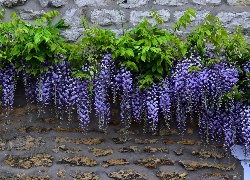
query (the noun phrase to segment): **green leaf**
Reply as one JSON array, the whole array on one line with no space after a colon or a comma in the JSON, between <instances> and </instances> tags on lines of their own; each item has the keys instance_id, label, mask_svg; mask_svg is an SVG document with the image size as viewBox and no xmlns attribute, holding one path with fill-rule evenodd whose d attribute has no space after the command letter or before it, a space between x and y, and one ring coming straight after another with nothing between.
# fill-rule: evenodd
<instances>
[{"instance_id":1,"label":"green leaf","mask_svg":"<svg viewBox=\"0 0 250 180\"><path fill-rule=\"evenodd\" d=\"M144 63L146 60L146 54L145 53L141 55L141 59Z\"/></svg>"},{"instance_id":2,"label":"green leaf","mask_svg":"<svg viewBox=\"0 0 250 180\"><path fill-rule=\"evenodd\" d=\"M44 62L44 58L45 60L44 56L32 56L34 57L40 61L40 62Z\"/></svg>"},{"instance_id":3,"label":"green leaf","mask_svg":"<svg viewBox=\"0 0 250 180\"><path fill-rule=\"evenodd\" d=\"M161 66L157 66L157 72L161 74L163 73L163 67Z\"/></svg>"},{"instance_id":4,"label":"green leaf","mask_svg":"<svg viewBox=\"0 0 250 180\"><path fill-rule=\"evenodd\" d=\"M42 34L40 33L36 33L38 34L35 34L34 38L34 42L35 44L39 44L41 40Z\"/></svg>"},{"instance_id":5,"label":"green leaf","mask_svg":"<svg viewBox=\"0 0 250 180\"><path fill-rule=\"evenodd\" d=\"M155 72L157 68L157 64L154 64L152 67L152 72Z\"/></svg>"},{"instance_id":6,"label":"green leaf","mask_svg":"<svg viewBox=\"0 0 250 180\"><path fill-rule=\"evenodd\" d=\"M56 47L57 49L57 44L54 43L50 45L52 46L50 47L52 52L55 51Z\"/></svg>"},{"instance_id":7,"label":"green leaf","mask_svg":"<svg viewBox=\"0 0 250 180\"><path fill-rule=\"evenodd\" d=\"M23 66L19 66L18 69L19 72L23 70Z\"/></svg>"},{"instance_id":8,"label":"green leaf","mask_svg":"<svg viewBox=\"0 0 250 180\"><path fill-rule=\"evenodd\" d=\"M13 19L17 17L17 15L15 11L13 11L10 16L11 19Z\"/></svg>"},{"instance_id":9,"label":"green leaf","mask_svg":"<svg viewBox=\"0 0 250 180\"><path fill-rule=\"evenodd\" d=\"M11 54L14 56L20 54L20 50L18 45L14 46L15 47L11 50Z\"/></svg>"},{"instance_id":10,"label":"green leaf","mask_svg":"<svg viewBox=\"0 0 250 180\"><path fill-rule=\"evenodd\" d=\"M125 66L134 71L138 72L138 68L136 64L134 62L130 61L127 61L123 63Z\"/></svg>"},{"instance_id":11,"label":"green leaf","mask_svg":"<svg viewBox=\"0 0 250 180\"><path fill-rule=\"evenodd\" d=\"M25 58L27 61L31 60L33 56L32 54L28 54Z\"/></svg>"},{"instance_id":12,"label":"green leaf","mask_svg":"<svg viewBox=\"0 0 250 180\"><path fill-rule=\"evenodd\" d=\"M132 49L130 48L129 47L126 51L127 56L132 57L134 57L134 53Z\"/></svg>"},{"instance_id":13,"label":"green leaf","mask_svg":"<svg viewBox=\"0 0 250 180\"><path fill-rule=\"evenodd\" d=\"M24 50L25 51L27 51L27 53L31 53L30 52L34 47L33 43L29 42L25 45Z\"/></svg>"},{"instance_id":14,"label":"green leaf","mask_svg":"<svg viewBox=\"0 0 250 180\"><path fill-rule=\"evenodd\" d=\"M189 73L196 72L200 71L202 69L200 67L196 66L190 66L188 70Z\"/></svg>"}]
</instances>

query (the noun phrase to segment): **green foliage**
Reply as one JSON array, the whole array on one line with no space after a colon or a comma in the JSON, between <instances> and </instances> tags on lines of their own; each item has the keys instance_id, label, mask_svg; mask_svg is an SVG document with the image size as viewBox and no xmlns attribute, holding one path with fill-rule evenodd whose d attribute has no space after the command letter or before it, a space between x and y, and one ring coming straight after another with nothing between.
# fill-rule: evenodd
<instances>
[{"instance_id":1,"label":"green foliage","mask_svg":"<svg viewBox=\"0 0 250 180\"><path fill-rule=\"evenodd\" d=\"M3 20L5 16L5 9L1 9L0 12L0 20Z\"/></svg>"},{"instance_id":2,"label":"green foliage","mask_svg":"<svg viewBox=\"0 0 250 180\"><path fill-rule=\"evenodd\" d=\"M12 19L12 21L7 23L3 22L0 22L0 46L1 44L0 53L0 58L1 64L0 62L0 67L4 66L6 62L12 61L12 56L11 52L15 43L14 36L15 29L18 27L20 20L19 18L14 18L16 17L16 13L14 11L11 15ZM4 15L3 13L1 18L4 19ZM2 12L4 12L3 10Z\"/></svg>"},{"instance_id":3,"label":"green foliage","mask_svg":"<svg viewBox=\"0 0 250 180\"><path fill-rule=\"evenodd\" d=\"M181 16L179 20L174 24L173 29L174 31L179 30L180 30L181 26L183 26L186 30L187 24L190 24L192 20L192 16L194 18L196 18L196 14L195 10L190 8L191 9L188 9L185 11L183 16Z\"/></svg>"},{"instance_id":4,"label":"green foliage","mask_svg":"<svg viewBox=\"0 0 250 180\"><path fill-rule=\"evenodd\" d=\"M64 19L59 20L57 23L53 24L52 20L54 17L59 15L59 11L52 11L43 15L40 19L36 19L33 24L26 22L22 21L18 15L14 12L10 15L11 21L8 23L1 23L0 26L1 35L0 38L0 43L3 47L0 51L0 58L3 65L6 61L14 63L15 67L17 67L20 72L23 68L23 63L19 60L23 59L25 64L27 68L26 71L34 75L45 70L40 66L45 60L45 58L49 59L50 63L54 63L60 61L56 57L56 55L61 54L65 54L66 50L63 45L64 40L59 34L61 29L64 29L68 26L64 24Z\"/></svg>"},{"instance_id":5,"label":"green foliage","mask_svg":"<svg viewBox=\"0 0 250 180\"><path fill-rule=\"evenodd\" d=\"M73 70L73 75L80 78L92 78L99 68L100 61L105 53L112 53L116 66L125 66L134 72L140 75L139 80L140 88L148 87L151 83L156 82L169 75L173 63L173 59L180 62L184 57L188 57L192 52L202 57L202 63L207 67L219 62L221 57L225 56L228 62L235 64L239 71L239 82L235 90L227 96L233 95L238 98L250 99L250 91L248 86L249 80L249 74L245 73L243 69L244 64L250 59L250 42L246 41L242 33L242 28L239 27L231 34L227 31L218 18L207 15L202 24L194 28L187 38L182 39L175 33L181 29L181 27L186 28L196 16L195 10L189 8L183 15L172 27L173 33L159 27L164 25L161 16L155 11L151 11L150 14L155 20L157 24L151 24L145 17L134 29L128 31L118 38L111 30L98 27L90 27L86 19L82 19L84 28L83 35L76 43L66 43L60 35L61 30L68 28L63 19L61 19L54 23L53 19L59 15L59 11L50 11L34 21L34 23L25 22L14 12L10 15L11 22L3 22L5 11L3 8L0 12L0 68L11 61L20 72L23 68L23 62L25 64L27 72L36 75L45 70L41 65L46 62L49 65L60 61L57 55L61 54L71 62ZM210 49L214 55L213 59L205 57L207 49ZM189 68L190 73L200 71L199 67L193 66ZM90 71L86 72L81 71L83 66L88 66Z\"/></svg>"},{"instance_id":6,"label":"green foliage","mask_svg":"<svg viewBox=\"0 0 250 180\"><path fill-rule=\"evenodd\" d=\"M137 72L142 76L140 82L142 86L146 86L153 82L153 78L161 79L164 74L169 74L169 68L172 64L171 59L173 58L172 54L173 48L167 44L171 39L171 35L169 32L159 29L157 25L152 25L144 18L140 24L135 28L127 33L123 36L118 39L116 43L117 49L114 51L113 56L115 59L119 59L122 63L124 65L133 71Z\"/></svg>"},{"instance_id":7,"label":"green foliage","mask_svg":"<svg viewBox=\"0 0 250 180\"><path fill-rule=\"evenodd\" d=\"M140 74L139 82L141 88L149 86L153 81L163 79L161 78L167 75L170 75L170 68L172 65L172 60L177 57L180 58L184 57L186 53L186 49L184 44L178 36L167 31L159 28L158 25L163 23L163 21L159 14L155 11L151 11L150 14L154 17L158 24L154 25L149 22L146 18L143 18L141 22L135 28L119 38L116 42L116 48L113 54L114 59L119 59L119 64L121 60L121 63L131 70L136 72ZM176 28L180 25L183 25L191 22L190 15L195 16L194 10L187 10L179 23L175 24Z\"/></svg>"},{"instance_id":8,"label":"green foliage","mask_svg":"<svg viewBox=\"0 0 250 180\"><path fill-rule=\"evenodd\" d=\"M208 14L203 22L200 26L196 27L194 31L193 30L185 41L185 46L189 54L193 52L197 53L198 55L202 57L202 61L205 66L209 66L220 61L220 58L224 56L227 60L227 62L235 64L238 70L239 74L239 81L236 89L231 93L227 95L228 97L234 95L236 99L242 98L250 100L250 90L248 86L249 80L248 75L244 73L243 67L246 62L250 60L250 42L245 39L242 33L242 29L239 25L232 34L228 32L222 24L218 17L213 17ZM214 59L206 58L205 54L208 49L213 49Z\"/></svg>"},{"instance_id":9,"label":"green foliage","mask_svg":"<svg viewBox=\"0 0 250 180\"><path fill-rule=\"evenodd\" d=\"M85 18L82 18L83 25L85 29L83 32L83 37L78 40L79 44L75 45L69 45L71 50L69 56L69 60L73 62L73 65L74 75L78 77L86 77L91 78L94 74L98 68L98 64L103 57L104 54L108 52L111 53L114 49L114 43L116 39L116 35L111 30L107 29L100 29L102 28L96 26L92 27L89 27L89 25ZM86 74L81 71L83 65L87 65L86 64L90 67L91 71L87 74Z\"/></svg>"},{"instance_id":10,"label":"green foliage","mask_svg":"<svg viewBox=\"0 0 250 180\"><path fill-rule=\"evenodd\" d=\"M217 55L221 55L221 51L222 53L224 48L225 50L225 41L228 41L229 35L228 31L224 28L218 17L213 17L209 14L208 14L203 22L200 26L196 27L196 30L190 33L189 37L186 39L186 43L185 46L187 47L187 51L191 53L191 52L195 52L199 55L203 57L206 52L208 43L209 44L215 48Z\"/></svg>"}]
</instances>

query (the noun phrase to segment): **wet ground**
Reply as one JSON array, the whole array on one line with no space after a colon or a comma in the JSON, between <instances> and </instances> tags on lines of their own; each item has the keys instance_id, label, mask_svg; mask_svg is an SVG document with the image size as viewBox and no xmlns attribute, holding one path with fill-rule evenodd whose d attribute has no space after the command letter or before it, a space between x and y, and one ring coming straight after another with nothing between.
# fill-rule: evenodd
<instances>
[{"instance_id":1,"label":"wet ground","mask_svg":"<svg viewBox=\"0 0 250 180\"><path fill-rule=\"evenodd\" d=\"M97 129L98 126L94 123L89 128L87 133L82 130L74 118L70 123L66 120L60 120L51 115L46 114L38 118L37 115L38 110L35 106L32 113L28 113L28 107L16 108L7 119L11 120L9 125L4 125L4 116L0 122L1 126L0 133L0 179L10 179L31 180L35 179L44 180L50 179L55 180L65 179L84 180L104 180L108 179L135 180L143 180L144 179L155 180L159 179L163 180L214 180L229 179L242 180L243 170L239 161L223 150L219 144L217 146L205 145L199 141L196 123L189 123L187 130L183 138L180 136L176 128L172 127L171 129L163 128L157 134L143 133L143 126L139 124L134 123L130 129L124 134L123 126L118 123L117 116L118 111L113 111L112 123L109 126L106 132Z\"/></svg>"}]
</instances>

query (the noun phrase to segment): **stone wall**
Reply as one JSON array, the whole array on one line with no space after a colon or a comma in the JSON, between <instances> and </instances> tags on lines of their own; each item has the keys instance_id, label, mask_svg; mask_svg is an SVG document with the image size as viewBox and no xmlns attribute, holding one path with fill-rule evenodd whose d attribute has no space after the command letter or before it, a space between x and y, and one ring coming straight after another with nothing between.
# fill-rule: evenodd
<instances>
[{"instance_id":1,"label":"stone wall","mask_svg":"<svg viewBox=\"0 0 250 180\"><path fill-rule=\"evenodd\" d=\"M65 22L69 24L70 28L62 33L68 40L75 41L82 33L83 28L81 22L81 16L85 16L90 23L90 25L98 25L104 28L110 28L119 35L122 31L122 24L125 27L132 27L139 23L143 17L147 17L152 23L153 21L149 14L150 10L156 10L162 17L166 24L166 28L171 27L187 8L194 8L197 12L197 16L190 28L201 22L207 13L209 13L220 18L224 24L229 30L234 28L239 25L242 25L247 35L249 34L250 26L250 0L0 0L1 7L7 9L7 18L12 11L17 11L23 20L32 20L40 16L46 12L55 9L61 12L61 18L65 18Z\"/></svg>"}]
</instances>

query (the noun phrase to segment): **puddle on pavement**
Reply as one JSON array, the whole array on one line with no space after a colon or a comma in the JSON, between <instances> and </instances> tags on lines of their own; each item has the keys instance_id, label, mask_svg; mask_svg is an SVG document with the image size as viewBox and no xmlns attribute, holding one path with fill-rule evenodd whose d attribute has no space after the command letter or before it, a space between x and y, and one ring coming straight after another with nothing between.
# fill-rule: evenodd
<instances>
[{"instance_id":1,"label":"puddle on pavement","mask_svg":"<svg viewBox=\"0 0 250 180\"><path fill-rule=\"evenodd\" d=\"M109 154L113 154L114 150L113 152L113 149L105 149L95 148L91 148L90 151L93 155L97 157L111 155Z\"/></svg>"},{"instance_id":2,"label":"puddle on pavement","mask_svg":"<svg viewBox=\"0 0 250 180\"><path fill-rule=\"evenodd\" d=\"M219 164L202 162L194 161L181 161L183 160L179 161L179 162L186 170L191 171L195 171L199 169L206 168L214 168L224 171L233 171L235 168L235 164L232 164L228 166L224 165L226 166Z\"/></svg>"},{"instance_id":3,"label":"puddle on pavement","mask_svg":"<svg viewBox=\"0 0 250 180\"><path fill-rule=\"evenodd\" d=\"M158 142L158 139L142 139L136 138L134 141L134 143L139 144L154 144Z\"/></svg>"},{"instance_id":4,"label":"puddle on pavement","mask_svg":"<svg viewBox=\"0 0 250 180\"><path fill-rule=\"evenodd\" d=\"M117 180L147 180L147 176L145 174L141 174L135 170L133 169L124 169L114 172L109 173L108 176L111 178L113 178Z\"/></svg>"},{"instance_id":5,"label":"puddle on pavement","mask_svg":"<svg viewBox=\"0 0 250 180\"><path fill-rule=\"evenodd\" d=\"M36 138L29 136L19 136L11 139L6 140L2 139L0 139L0 149L1 151L8 150L12 150L12 149L16 150L20 150L22 151L27 150L31 150L33 148L44 146L45 142L42 137L36 137Z\"/></svg>"},{"instance_id":6,"label":"puddle on pavement","mask_svg":"<svg viewBox=\"0 0 250 180\"><path fill-rule=\"evenodd\" d=\"M171 172L166 172L158 171L156 174L157 178L158 176L160 180L185 180L185 179L188 174L188 173L183 172L185 173Z\"/></svg>"},{"instance_id":7,"label":"puddle on pavement","mask_svg":"<svg viewBox=\"0 0 250 180\"><path fill-rule=\"evenodd\" d=\"M161 158L151 157L147 157L149 158L139 159L137 160L137 164L140 165L141 165L148 168L154 168L154 169L160 166L167 165L173 165L175 164L173 160L166 158Z\"/></svg>"},{"instance_id":8,"label":"puddle on pavement","mask_svg":"<svg viewBox=\"0 0 250 180\"><path fill-rule=\"evenodd\" d=\"M71 139L67 137L57 137L53 140L58 143L63 143L61 142L66 143L66 142L69 143L79 144L92 145L96 145L101 144L106 142L106 140L102 138L96 137L87 138L77 139Z\"/></svg>"},{"instance_id":9,"label":"puddle on pavement","mask_svg":"<svg viewBox=\"0 0 250 180\"><path fill-rule=\"evenodd\" d=\"M145 146L143 151L149 153L163 152L169 154L169 149L167 148L158 148L149 146Z\"/></svg>"},{"instance_id":10,"label":"puddle on pavement","mask_svg":"<svg viewBox=\"0 0 250 180\"><path fill-rule=\"evenodd\" d=\"M53 149L52 149L55 153L62 152L76 154L82 151L81 149L70 149L66 148L66 145L62 145L58 146Z\"/></svg>"},{"instance_id":11,"label":"puddle on pavement","mask_svg":"<svg viewBox=\"0 0 250 180\"><path fill-rule=\"evenodd\" d=\"M124 136L125 137L113 137L112 139L115 144L122 144L126 143L132 139L130 138L128 138Z\"/></svg>"},{"instance_id":12,"label":"puddle on pavement","mask_svg":"<svg viewBox=\"0 0 250 180\"><path fill-rule=\"evenodd\" d=\"M6 164L12 167L16 168L25 169L29 169L33 167L40 167L38 166L51 167L53 164L53 157L49 154L45 154L45 153L43 154L35 154L29 157L23 157L17 156L7 155L4 161L5 163Z\"/></svg>"},{"instance_id":13,"label":"puddle on pavement","mask_svg":"<svg viewBox=\"0 0 250 180\"><path fill-rule=\"evenodd\" d=\"M19 131L23 133L38 132L36 133L48 132L54 129L52 128L48 128L40 126L26 126L24 127L18 128L18 132Z\"/></svg>"},{"instance_id":14,"label":"puddle on pavement","mask_svg":"<svg viewBox=\"0 0 250 180\"><path fill-rule=\"evenodd\" d=\"M225 153L220 153L216 151L207 151L202 149L200 150L196 150L192 151L192 155L198 155L200 157L205 159L210 158L216 158L220 159L225 157L226 156Z\"/></svg>"},{"instance_id":15,"label":"puddle on pavement","mask_svg":"<svg viewBox=\"0 0 250 180\"><path fill-rule=\"evenodd\" d=\"M127 147L123 147L119 149L119 152L123 153L130 152L138 152L138 146L125 146Z\"/></svg>"},{"instance_id":16,"label":"puddle on pavement","mask_svg":"<svg viewBox=\"0 0 250 180\"><path fill-rule=\"evenodd\" d=\"M125 160L127 159L122 158L120 159L110 159L106 161L103 161L103 162L102 166L105 167L113 166L120 165L125 165L129 164L129 161Z\"/></svg>"},{"instance_id":17,"label":"puddle on pavement","mask_svg":"<svg viewBox=\"0 0 250 180\"><path fill-rule=\"evenodd\" d=\"M94 172L82 172L76 171L75 173L70 175L74 180L99 180L99 179L98 175Z\"/></svg>"},{"instance_id":18,"label":"puddle on pavement","mask_svg":"<svg viewBox=\"0 0 250 180\"><path fill-rule=\"evenodd\" d=\"M95 166L97 165L97 161L94 159L84 156L79 156L81 157L65 157L57 161L57 164L63 164L73 166L91 166L89 167Z\"/></svg>"}]
</instances>

